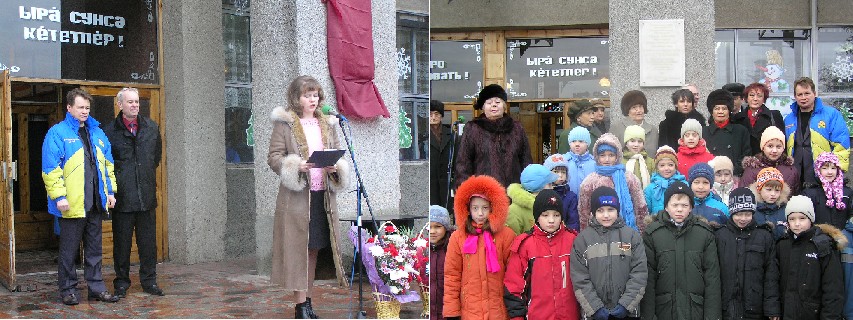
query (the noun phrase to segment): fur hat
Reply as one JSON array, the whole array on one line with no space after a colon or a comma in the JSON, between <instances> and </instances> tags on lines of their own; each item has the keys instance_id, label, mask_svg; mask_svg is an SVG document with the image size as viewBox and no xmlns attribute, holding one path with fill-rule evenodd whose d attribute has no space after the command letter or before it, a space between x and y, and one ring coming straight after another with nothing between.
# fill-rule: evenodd
<instances>
[{"instance_id":1,"label":"fur hat","mask_svg":"<svg viewBox=\"0 0 853 320\"><path fill-rule=\"evenodd\" d=\"M647 100L646 96L642 91L636 90L631 90L624 94L620 103L621 109L624 116L628 116L628 113L632 106L639 104L642 105L645 113L648 113Z\"/></svg>"},{"instance_id":2,"label":"fur hat","mask_svg":"<svg viewBox=\"0 0 853 320\"><path fill-rule=\"evenodd\" d=\"M663 145L657 149L655 156L655 167L663 159L669 159L673 161L676 166L678 165L677 153L674 149L666 145Z\"/></svg>"},{"instance_id":3,"label":"fur hat","mask_svg":"<svg viewBox=\"0 0 853 320\"><path fill-rule=\"evenodd\" d=\"M550 210L554 210L560 213L561 218L563 214L563 204L561 198L555 191L548 189L542 191L536 195L533 205L533 213L534 221L538 226L538 219L544 211Z\"/></svg>"},{"instance_id":4,"label":"fur hat","mask_svg":"<svg viewBox=\"0 0 853 320\"><path fill-rule=\"evenodd\" d=\"M772 180L779 181L784 187L785 183L784 178L781 172L777 169L773 167L767 167L761 170L760 170L756 177L755 183L756 187L756 191L761 191L767 182Z\"/></svg>"},{"instance_id":5,"label":"fur hat","mask_svg":"<svg viewBox=\"0 0 853 320\"><path fill-rule=\"evenodd\" d=\"M774 126L768 126L763 132L761 136L759 148L763 148L765 144L771 140L775 139L780 140L784 148L785 142L785 134L781 130ZM759 149L758 152L762 152Z\"/></svg>"},{"instance_id":6,"label":"fur hat","mask_svg":"<svg viewBox=\"0 0 853 320\"><path fill-rule=\"evenodd\" d=\"M708 163L713 169L715 173L721 170L729 170L733 174L733 162L726 156L716 156Z\"/></svg>"},{"instance_id":7,"label":"fur hat","mask_svg":"<svg viewBox=\"0 0 853 320\"><path fill-rule=\"evenodd\" d=\"M683 137L687 132L692 131L697 132L699 136L700 140L702 137L702 125L698 122L700 121L690 118L685 120L681 127L681 135L679 136Z\"/></svg>"},{"instance_id":8,"label":"fur hat","mask_svg":"<svg viewBox=\"0 0 853 320\"><path fill-rule=\"evenodd\" d=\"M669 202L672 196L676 194L684 194L688 196L690 203L691 208L695 207L694 202L694 198L695 196L691 188L690 188L684 183L680 181L674 181L666 190L664 196L664 205L666 206Z\"/></svg>"},{"instance_id":9,"label":"fur hat","mask_svg":"<svg viewBox=\"0 0 853 320\"><path fill-rule=\"evenodd\" d=\"M491 212L488 217L488 220L493 233L495 233L505 226L510 201L506 194L506 190L497 180L492 177L484 175L475 175L467 179L457 188L456 195L454 202L454 215L457 228L467 235L465 224L470 215L469 205L472 197L476 196L483 197L489 201L491 208Z\"/></svg>"},{"instance_id":10,"label":"fur hat","mask_svg":"<svg viewBox=\"0 0 853 320\"><path fill-rule=\"evenodd\" d=\"M568 112L569 117L574 121L577 119L577 116L584 112L595 109L594 105L590 101L586 99L582 99L570 104Z\"/></svg>"},{"instance_id":11,"label":"fur hat","mask_svg":"<svg viewBox=\"0 0 853 320\"><path fill-rule=\"evenodd\" d=\"M569 165L564 155L559 153L555 153L557 154L553 154L546 159L543 164L548 170L553 171L557 167L564 167L568 170Z\"/></svg>"},{"instance_id":12,"label":"fur hat","mask_svg":"<svg viewBox=\"0 0 853 320\"><path fill-rule=\"evenodd\" d=\"M728 83L721 88L726 91L730 92L733 97L738 96L743 97L744 95L743 93L745 89L745 85L738 83Z\"/></svg>"},{"instance_id":13,"label":"fur hat","mask_svg":"<svg viewBox=\"0 0 853 320\"><path fill-rule=\"evenodd\" d=\"M803 213L813 224L815 220L814 206L811 199L806 196L798 195L792 197L788 202L785 208L786 221L789 215L796 212Z\"/></svg>"},{"instance_id":14,"label":"fur hat","mask_svg":"<svg viewBox=\"0 0 853 320\"><path fill-rule=\"evenodd\" d=\"M592 151L593 156L596 157L599 153L599 149L606 144L609 148L613 148L615 151L617 161L623 157L622 152L622 147L618 139L614 134L610 133L605 133L597 139Z\"/></svg>"},{"instance_id":15,"label":"fur hat","mask_svg":"<svg viewBox=\"0 0 853 320\"><path fill-rule=\"evenodd\" d=\"M646 140L645 131L641 126L637 125L631 125L626 128L624 132L623 143L627 143L630 139L638 139L644 141Z\"/></svg>"},{"instance_id":16,"label":"fur hat","mask_svg":"<svg viewBox=\"0 0 853 320\"><path fill-rule=\"evenodd\" d=\"M752 191L748 188L744 187L740 187L731 191L729 198L729 202L728 206L731 216L738 212L747 211L754 213L756 209L756 201L755 196Z\"/></svg>"},{"instance_id":17,"label":"fur hat","mask_svg":"<svg viewBox=\"0 0 853 320\"><path fill-rule=\"evenodd\" d=\"M430 222L435 222L441 224L447 231L451 231L455 230L454 225L450 219L449 212L444 207L436 205L431 205L429 208L429 216Z\"/></svg>"},{"instance_id":18,"label":"fur hat","mask_svg":"<svg viewBox=\"0 0 853 320\"><path fill-rule=\"evenodd\" d=\"M430 112L434 111L439 112L443 117L445 112L445 107L443 102L436 100L430 100Z\"/></svg>"},{"instance_id":19,"label":"fur hat","mask_svg":"<svg viewBox=\"0 0 853 320\"><path fill-rule=\"evenodd\" d=\"M547 184L552 183L558 179L558 176L550 170L544 166L539 164L531 164L524 168L520 177L521 183L525 190L532 193L538 192L544 189Z\"/></svg>"},{"instance_id":20,"label":"fur hat","mask_svg":"<svg viewBox=\"0 0 853 320\"><path fill-rule=\"evenodd\" d=\"M590 199L591 214L594 216L595 212L600 208L605 206L609 206L615 208L617 212L617 214L620 209L619 199L618 195L614 189L606 186L602 186L595 189L592 193Z\"/></svg>"},{"instance_id":21,"label":"fur hat","mask_svg":"<svg viewBox=\"0 0 853 320\"><path fill-rule=\"evenodd\" d=\"M475 106L474 105L475 110L482 110L484 103L488 100L494 97L498 97L507 102L508 98L506 91L500 85L496 84L490 84L482 89L478 95L478 97Z\"/></svg>"},{"instance_id":22,"label":"fur hat","mask_svg":"<svg viewBox=\"0 0 853 320\"><path fill-rule=\"evenodd\" d=\"M571 130L568 135L568 143L575 141L582 141L587 143L588 147L591 142L591 138L589 130L586 128L581 126L577 126Z\"/></svg>"},{"instance_id":23,"label":"fur hat","mask_svg":"<svg viewBox=\"0 0 853 320\"><path fill-rule=\"evenodd\" d=\"M713 168L709 164L701 162L698 162L691 167L688 172L688 182L692 184L695 179L699 177L703 177L707 179L711 185L713 185L715 176Z\"/></svg>"},{"instance_id":24,"label":"fur hat","mask_svg":"<svg viewBox=\"0 0 853 320\"><path fill-rule=\"evenodd\" d=\"M732 94L728 91L723 89L718 89L711 92L708 96L706 101L706 105L709 113L713 113L713 110L716 105L723 105L727 106L729 112L732 112L734 103Z\"/></svg>"}]
</instances>

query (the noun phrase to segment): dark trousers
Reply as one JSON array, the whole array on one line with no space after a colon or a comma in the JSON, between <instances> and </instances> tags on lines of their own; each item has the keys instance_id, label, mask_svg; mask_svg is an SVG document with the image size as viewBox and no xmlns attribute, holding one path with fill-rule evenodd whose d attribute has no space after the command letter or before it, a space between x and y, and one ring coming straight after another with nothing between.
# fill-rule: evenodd
<instances>
[{"instance_id":1,"label":"dark trousers","mask_svg":"<svg viewBox=\"0 0 853 320\"><path fill-rule=\"evenodd\" d=\"M60 233L59 256L58 283L60 294L64 296L75 293L78 280L75 264L75 259L78 254L81 240L84 246L84 276L90 292L95 293L106 291L101 272L102 252L102 214L97 210L86 211L86 218L59 218Z\"/></svg>"},{"instance_id":2,"label":"dark trousers","mask_svg":"<svg viewBox=\"0 0 853 320\"><path fill-rule=\"evenodd\" d=\"M142 286L156 285L156 257L157 253L156 242L156 223L154 210L135 212L113 212L113 237L114 241L113 250L116 277L114 281L114 288L127 288L132 284L129 276L130 256L132 245L132 236L135 232L140 264L139 275Z\"/></svg>"}]
</instances>

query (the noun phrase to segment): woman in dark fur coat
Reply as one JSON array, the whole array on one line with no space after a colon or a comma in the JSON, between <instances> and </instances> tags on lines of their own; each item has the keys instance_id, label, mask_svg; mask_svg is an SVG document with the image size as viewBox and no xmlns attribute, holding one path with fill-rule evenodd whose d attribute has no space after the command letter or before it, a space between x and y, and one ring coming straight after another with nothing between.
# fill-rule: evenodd
<instances>
[{"instance_id":1,"label":"woman in dark fur coat","mask_svg":"<svg viewBox=\"0 0 853 320\"><path fill-rule=\"evenodd\" d=\"M695 109L695 98L692 92L687 89L681 89L674 92L671 97L675 110L668 110L666 111L664 120L660 122L658 129L659 134L657 143L658 147L665 145L677 150L679 146L678 141L681 137L680 135L682 124L688 119L696 119L699 123L704 125L706 121L705 117Z\"/></svg>"},{"instance_id":2,"label":"woman in dark fur coat","mask_svg":"<svg viewBox=\"0 0 853 320\"><path fill-rule=\"evenodd\" d=\"M456 173L455 181L457 186L473 175L488 175L494 178L504 186L514 183L520 183L521 172L532 160L527 136L520 122L513 119L505 112L506 106L507 94L502 87L496 84L486 86L480 93L475 106L475 110L480 110L484 112L465 125L458 151L455 169Z\"/></svg>"}]
</instances>

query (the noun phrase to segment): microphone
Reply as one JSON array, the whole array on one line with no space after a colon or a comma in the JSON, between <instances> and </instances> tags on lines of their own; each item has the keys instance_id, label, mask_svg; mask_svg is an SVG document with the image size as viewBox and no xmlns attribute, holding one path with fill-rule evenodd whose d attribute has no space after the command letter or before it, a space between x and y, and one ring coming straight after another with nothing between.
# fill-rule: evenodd
<instances>
[{"instance_id":1,"label":"microphone","mask_svg":"<svg viewBox=\"0 0 853 320\"><path fill-rule=\"evenodd\" d=\"M338 111L327 104L324 104L321 109L321 112L326 115L329 115L337 117L339 119L344 122L348 122L348 120L345 116L341 115Z\"/></svg>"}]
</instances>

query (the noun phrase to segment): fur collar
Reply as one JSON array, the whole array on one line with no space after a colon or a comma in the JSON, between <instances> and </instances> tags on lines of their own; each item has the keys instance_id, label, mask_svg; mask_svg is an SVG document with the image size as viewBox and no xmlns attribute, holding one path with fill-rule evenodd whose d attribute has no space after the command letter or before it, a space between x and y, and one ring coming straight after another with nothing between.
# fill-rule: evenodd
<instances>
[{"instance_id":1,"label":"fur collar","mask_svg":"<svg viewBox=\"0 0 853 320\"><path fill-rule=\"evenodd\" d=\"M833 239L835 243L838 250L842 250L845 249L848 243L848 240L841 230L838 229L831 225L827 224L816 224L817 227L824 233Z\"/></svg>"},{"instance_id":2,"label":"fur collar","mask_svg":"<svg viewBox=\"0 0 853 320\"><path fill-rule=\"evenodd\" d=\"M273 109L271 113L271 119L274 121L284 122L290 124L294 123L298 118L295 112L279 106ZM322 114L319 110L315 110L314 114L317 118L325 121L328 125L333 126L337 126L339 122L338 118Z\"/></svg>"},{"instance_id":3,"label":"fur collar","mask_svg":"<svg viewBox=\"0 0 853 320\"><path fill-rule=\"evenodd\" d=\"M304 159L308 159L309 155L309 149L303 128L296 113L283 107L277 107L273 109L271 116L272 120L285 123L290 127L291 131L300 155ZM314 113L318 119L322 138L325 148L338 148L333 138L334 126L338 124L338 118L324 115L317 110Z\"/></svg>"},{"instance_id":4,"label":"fur collar","mask_svg":"<svg viewBox=\"0 0 853 320\"><path fill-rule=\"evenodd\" d=\"M743 168L750 168L763 169L767 166L758 155L754 156L748 156L743 158L742 163ZM794 163L793 157L788 156L784 155L785 159L780 161L779 165L792 166ZM761 157L764 158L763 154Z\"/></svg>"}]
</instances>

